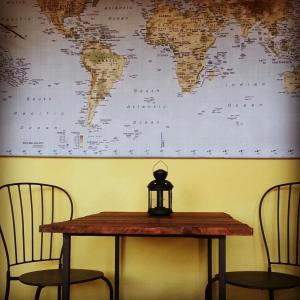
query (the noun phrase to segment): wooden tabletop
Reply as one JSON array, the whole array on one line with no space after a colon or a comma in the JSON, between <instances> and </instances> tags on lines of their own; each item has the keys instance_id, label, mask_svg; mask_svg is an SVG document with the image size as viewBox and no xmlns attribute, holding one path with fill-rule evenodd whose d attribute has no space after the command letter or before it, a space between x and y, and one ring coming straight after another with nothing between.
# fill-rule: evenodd
<instances>
[{"instance_id":1,"label":"wooden tabletop","mask_svg":"<svg viewBox=\"0 0 300 300\"><path fill-rule=\"evenodd\" d=\"M143 212L102 212L64 222L54 223L40 226L40 232L48 232L65 233L75 235L125 235L148 236L211 236L234 235L252 235L253 231L251 227L236 220L226 213L220 212L178 212L174 213L169 216L157 217L153 217Z\"/></svg>"}]
</instances>

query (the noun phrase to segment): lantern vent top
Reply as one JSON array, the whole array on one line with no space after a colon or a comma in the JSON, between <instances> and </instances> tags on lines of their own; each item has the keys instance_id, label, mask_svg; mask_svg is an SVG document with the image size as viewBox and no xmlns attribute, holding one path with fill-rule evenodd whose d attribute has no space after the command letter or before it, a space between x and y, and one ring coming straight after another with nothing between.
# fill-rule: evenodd
<instances>
[{"instance_id":1,"label":"lantern vent top","mask_svg":"<svg viewBox=\"0 0 300 300\"><path fill-rule=\"evenodd\" d=\"M164 181L166 178L168 174L168 172L162 169L159 169L153 172L154 178L158 181Z\"/></svg>"}]
</instances>

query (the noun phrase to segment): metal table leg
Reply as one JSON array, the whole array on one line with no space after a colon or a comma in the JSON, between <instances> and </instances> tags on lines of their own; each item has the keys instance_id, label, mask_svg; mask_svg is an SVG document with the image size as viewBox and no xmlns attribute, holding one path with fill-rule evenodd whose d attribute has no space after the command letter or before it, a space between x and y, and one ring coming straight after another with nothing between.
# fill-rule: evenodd
<instances>
[{"instance_id":1,"label":"metal table leg","mask_svg":"<svg viewBox=\"0 0 300 300\"><path fill-rule=\"evenodd\" d=\"M224 236L220 237L219 238L219 300L226 300L226 285L225 281L226 263L226 237Z\"/></svg>"},{"instance_id":2,"label":"metal table leg","mask_svg":"<svg viewBox=\"0 0 300 300\"><path fill-rule=\"evenodd\" d=\"M62 296L63 300L69 300L70 296L70 256L71 240L71 236L68 234L63 234L63 279L62 292Z\"/></svg>"},{"instance_id":3,"label":"metal table leg","mask_svg":"<svg viewBox=\"0 0 300 300\"><path fill-rule=\"evenodd\" d=\"M119 272L120 254L120 238L119 236L115 236L115 269L114 280L115 296L115 300L119 300Z\"/></svg>"},{"instance_id":4,"label":"metal table leg","mask_svg":"<svg viewBox=\"0 0 300 300\"><path fill-rule=\"evenodd\" d=\"M212 277L212 238L208 238L207 241L207 252L208 272L207 277L208 287L207 296L209 300L213 299L212 298L212 287L211 283Z\"/></svg>"}]
</instances>

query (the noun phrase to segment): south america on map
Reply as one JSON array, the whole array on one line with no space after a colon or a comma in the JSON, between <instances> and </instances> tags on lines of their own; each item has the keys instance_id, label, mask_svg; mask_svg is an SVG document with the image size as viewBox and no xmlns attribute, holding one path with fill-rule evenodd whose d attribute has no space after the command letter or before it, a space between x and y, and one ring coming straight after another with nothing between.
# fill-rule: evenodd
<instances>
[{"instance_id":1,"label":"south america on map","mask_svg":"<svg viewBox=\"0 0 300 300\"><path fill-rule=\"evenodd\" d=\"M176 157L287 158L300 157L300 13L300 2L296 0L144 0L24 0L20 1L6 0L1 3L0 22L14 31L8 30L2 26L0 30L0 156L119 157Z\"/></svg>"}]
</instances>

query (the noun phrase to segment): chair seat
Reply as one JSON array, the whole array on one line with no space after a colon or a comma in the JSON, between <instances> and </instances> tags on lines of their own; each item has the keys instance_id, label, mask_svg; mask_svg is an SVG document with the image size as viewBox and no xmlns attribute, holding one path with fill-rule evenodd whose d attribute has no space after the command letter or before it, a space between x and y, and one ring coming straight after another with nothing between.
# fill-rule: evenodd
<instances>
[{"instance_id":1,"label":"chair seat","mask_svg":"<svg viewBox=\"0 0 300 300\"><path fill-rule=\"evenodd\" d=\"M300 286L300 277L283 273L274 272L258 271L241 271L237 272L226 272L226 283L242 287L248 288L252 288L266 290L285 289L292 288Z\"/></svg>"},{"instance_id":2,"label":"chair seat","mask_svg":"<svg viewBox=\"0 0 300 300\"><path fill-rule=\"evenodd\" d=\"M43 287L46 286L62 286L62 276L63 278L62 270L58 269L51 269L49 270L45 270L29 272L24 274L19 277L19 280L23 283L28 285L39 286ZM98 271L94 270L78 269L71 269L70 276L70 284L85 282L105 277L104 276L103 272Z\"/></svg>"}]
</instances>

